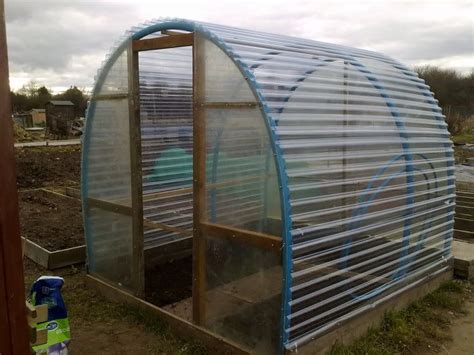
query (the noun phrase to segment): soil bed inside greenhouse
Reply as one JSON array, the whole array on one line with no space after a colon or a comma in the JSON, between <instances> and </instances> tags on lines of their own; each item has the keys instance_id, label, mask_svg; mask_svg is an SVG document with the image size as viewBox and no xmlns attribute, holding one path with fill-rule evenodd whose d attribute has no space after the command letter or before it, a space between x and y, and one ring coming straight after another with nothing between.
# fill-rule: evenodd
<instances>
[{"instance_id":1,"label":"soil bed inside greenhouse","mask_svg":"<svg viewBox=\"0 0 474 355\"><path fill-rule=\"evenodd\" d=\"M54 251L84 245L83 227L80 201L75 199L39 189L38 190L24 191L19 193L20 217L21 235L26 238L34 242L48 250Z\"/></svg>"},{"instance_id":2,"label":"soil bed inside greenhouse","mask_svg":"<svg viewBox=\"0 0 474 355\"><path fill-rule=\"evenodd\" d=\"M19 189L53 186L67 186L78 185L80 180L80 160L81 148L79 144L75 146L28 147L26 148L19 148L15 149L16 157L17 185Z\"/></svg>"},{"instance_id":3,"label":"soil bed inside greenhouse","mask_svg":"<svg viewBox=\"0 0 474 355\"><path fill-rule=\"evenodd\" d=\"M147 269L145 276L145 299L149 302L161 307L181 301L192 296L192 257L190 256L185 258L172 260L166 263L160 264Z\"/></svg>"}]
</instances>

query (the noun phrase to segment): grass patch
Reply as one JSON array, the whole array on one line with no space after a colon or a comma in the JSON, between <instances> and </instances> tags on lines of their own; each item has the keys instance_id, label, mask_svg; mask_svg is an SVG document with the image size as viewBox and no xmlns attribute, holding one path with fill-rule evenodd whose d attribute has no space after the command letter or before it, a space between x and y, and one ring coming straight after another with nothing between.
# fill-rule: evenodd
<instances>
[{"instance_id":1,"label":"grass patch","mask_svg":"<svg viewBox=\"0 0 474 355\"><path fill-rule=\"evenodd\" d=\"M406 309L399 311L390 311L386 313L380 327L369 329L366 335L358 339L350 345L345 345L338 343L333 346L329 353L331 355L413 354L418 353L420 349L431 349L435 351L439 350L444 342L451 339L447 330L453 319L465 313L464 307L466 299L472 297L473 283L455 280L443 284L440 288L431 293L424 298L412 304Z\"/></svg>"},{"instance_id":2,"label":"grass patch","mask_svg":"<svg viewBox=\"0 0 474 355\"><path fill-rule=\"evenodd\" d=\"M453 136L452 138L455 143L465 143L474 144L474 134L461 134L459 135Z\"/></svg>"}]
</instances>

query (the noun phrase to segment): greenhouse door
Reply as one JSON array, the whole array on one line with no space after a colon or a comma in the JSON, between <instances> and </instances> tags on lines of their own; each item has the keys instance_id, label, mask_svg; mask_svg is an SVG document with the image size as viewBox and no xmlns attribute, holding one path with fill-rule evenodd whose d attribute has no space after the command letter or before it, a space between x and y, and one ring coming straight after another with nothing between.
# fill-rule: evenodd
<instances>
[{"instance_id":1,"label":"greenhouse door","mask_svg":"<svg viewBox=\"0 0 474 355\"><path fill-rule=\"evenodd\" d=\"M196 33L194 40L193 95L194 179L193 291L192 296L193 321L210 330L254 349L258 353L273 352L278 347L282 281L281 264L281 221L278 186L275 166L267 129L261 110L246 78L226 52L203 35Z\"/></svg>"},{"instance_id":2,"label":"greenhouse door","mask_svg":"<svg viewBox=\"0 0 474 355\"><path fill-rule=\"evenodd\" d=\"M135 209L134 232L143 244L133 247L142 248L142 257L136 259L137 269L142 281L140 293L149 301L159 306L163 306L191 297L192 265L193 190L192 182L193 170L192 72L192 50L193 34L163 31L157 36L133 41L132 59L133 85L138 98L130 114L135 117L137 137L140 141L135 148L136 166L133 184L140 208Z\"/></svg>"}]
</instances>

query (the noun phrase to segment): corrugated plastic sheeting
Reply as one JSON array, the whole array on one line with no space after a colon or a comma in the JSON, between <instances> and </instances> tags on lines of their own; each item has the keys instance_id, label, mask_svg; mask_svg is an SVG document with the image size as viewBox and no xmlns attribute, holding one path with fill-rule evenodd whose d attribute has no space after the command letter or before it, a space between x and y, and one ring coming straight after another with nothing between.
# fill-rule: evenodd
<instances>
[{"instance_id":1,"label":"corrugated plastic sheeting","mask_svg":"<svg viewBox=\"0 0 474 355\"><path fill-rule=\"evenodd\" d=\"M94 119L90 122L87 169L87 193L84 197L108 201L131 208L131 179L130 156L129 117L128 98L121 99L99 100L92 101L90 109L93 113ZM87 234L89 270L125 287L132 287L131 263L132 251L132 221L130 216L90 207L86 211ZM95 96L123 94L128 94L127 51L119 55L109 71L107 76Z\"/></svg>"},{"instance_id":2,"label":"corrugated plastic sheeting","mask_svg":"<svg viewBox=\"0 0 474 355\"><path fill-rule=\"evenodd\" d=\"M281 235L277 178L274 160L264 119L259 108L254 106L228 107L209 107L201 106L204 111L206 136L206 181L205 188L207 213L203 218L208 222L247 230ZM261 353L274 353L279 349L282 275L281 260L279 253L246 245L239 240L226 240L210 233L204 235L206 250L206 313L205 326L217 333L246 345ZM257 103L242 74L221 49L211 42L199 37L197 46L204 51L204 69L205 103L227 102L240 103ZM272 209L267 208L269 204L273 204Z\"/></svg>"},{"instance_id":3,"label":"corrugated plastic sheeting","mask_svg":"<svg viewBox=\"0 0 474 355\"><path fill-rule=\"evenodd\" d=\"M449 257L454 208L453 154L444 118L427 86L412 71L388 57L372 52L291 37L260 33L223 26L180 20L154 20L131 30L127 37L147 27L169 22L170 28L195 29L225 48L238 64L257 79L251 84L263 99L261 105L275 127L276 144L281 150L285 169L292 200L281 203L291 203L292 239L288 245L291 262L284 265L292 279L286 318L284 342L287 348L294 348L334 325L340 320L354 315L382 297L388 297L405 285L415 284L426 275L442 271ZM231 83L221 80L222 88Z\"/></svg>"},{"instance_id":4,"label":"corrugated plastic sheeting","mask_svg":"<svg viewBox=\"0 0 474 355\"><path fill-rule=\"evenodd\" d=\"M288 347L292 347L345 318L347 314L408 283L446 267L449 254L454 202L452 156L449 137L441 112L422 80L396 62L373 53L343 48L315 42L236 30L216 29L217 33L231 49L234 55L252 70L271 116L277 125L276 132L285 162L291 196L291 216L293 223L291 310L287 331L289 339Z\"/></svg>"},{"instance_id":5,"label":"corrugated plastic sheeting","mask_svg":"<svg viewBox=\"0 0 474 355\"><path fill-rule=\"evenodd\" d=\"M146 249L168 242L190 237L192 233L193 219L193 198L192 194L193 162L192 82L192 47L182 47L149 51L139 53L140 83L140 104L142 143L142 163L144 218L175 228L180 228L189 232L188 236L158 228L146 227L144 243Z\"/></svg>"}]
</instances>

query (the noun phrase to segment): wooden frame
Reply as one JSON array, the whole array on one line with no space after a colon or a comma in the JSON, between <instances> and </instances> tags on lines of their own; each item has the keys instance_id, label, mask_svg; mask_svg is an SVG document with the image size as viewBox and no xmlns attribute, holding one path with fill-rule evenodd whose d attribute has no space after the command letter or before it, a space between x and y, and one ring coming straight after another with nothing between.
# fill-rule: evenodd
<instances>
[{"instance_id":1,"label":"wooden frame","mask_svg":"<svg viewBox=\"0 0 474 355\"><path fill-rule=\"evenodd\" d=\"M13 126L11 116L11 110L7 48L4 9L4 1L0 0L0 185L2 190L0 194L0 354L26 354L30 353L29 344L28 327L26 315L24 283L18 208L18 203L15 168L14 144L13 137Z\"/></svg>"},{"instance_id":2,"label":"wooden frame","mask_svg":"<svg viewBox=\"0 0 474 355\"><path fill-rule=\"evenodd\" d=\"M137 52L140 51L144 51L161 49L181 47L188 46L192 46L194 41L194 33L185 33L181 34L175 34L170 36L166 36L147 39L137 40L132 41L133 51Z\"/></svg>"},{"instance_id":3,"label":"wooden frame","mask_svg":"<svg viewBox=\"0 0 474 355\"><path fill-rule=\"evenodd\" d=\"M128 64L129 80L128 84L129 90L130 154L131 176L131 192L132 224L132 241L133 245L132 256L132 273L135 295L143 297L145 291L144 268L144 238L143 215L142 167L141 158L141 130L140 109L139 86L139 62L138 53L134 45L135 41L130 40L128 51Z\"/></svg>"},{"instance_id":4,"label":"wooden frame","mask_svg":"<svg viewBox=\"0 0 474 355\"><path fill-rule=\"evenodd\" d=\"M206 211L205 182L206 156L206 148L205 109L200 103L204 101L205 94L205 83L204 44L200 35L194 36L193 53L193 127L194 145L193 149L194 153L193 158L193 197L194 201L193 216L194 231L193 252L193 282L192 286L193 304L193 319L196 324L202 324L205 317L205 300L204 300L206 288L205 255L206 244L201 229L201 211Z\"/></svg>"},{"instance_id":5,"label":"wooden frame","mask_svg":"<svg viewBox=\"0 0 474 355\"><path fill-rule=\"evenodd\" d=\"M262 249L273 251L279 254L281 253L282 245L282 238L263 233L249 231L224 225L202 222L201 223L201 232L211 237L218 239L223 239L245 245L253 246Z\"/></svg>"},{"instance_id":6,"label":"wooden frame","mask_svg":"<svg viewBox=\"0 0 474 355\"><path fill-rule=\"evenodd\" d=\"M22 237L24 244L24 255L36 263L47 269L52 270L59 268L76 264L83 263L86 261L86 246L84 245L53 251L47 250L47 249L28 239Z\"/></svg>"},{"instance_id":7,"label":"wooden frame","mask_svg":"<svg viewBox=\"0 0 474 355\"><path fill-rule=\"evenodd\" d=\"M172 327L173 331L185 339L193 340L198 339L204 345L217 353L232 354L251 354L250 349L246 349L239 345L225 338L215 334L203 328L185 320L163 309L134 296L121 289L115 287L95 276L86 275L86 285L96 290L110 301L115 302L125 303L139 309L143 310L152 314L167 324Z\"/></svg>"}]
</instances>

